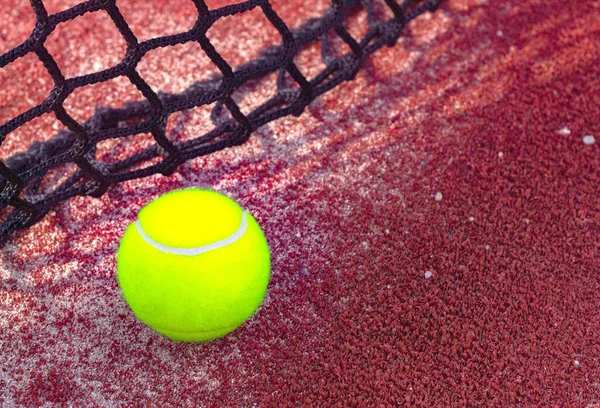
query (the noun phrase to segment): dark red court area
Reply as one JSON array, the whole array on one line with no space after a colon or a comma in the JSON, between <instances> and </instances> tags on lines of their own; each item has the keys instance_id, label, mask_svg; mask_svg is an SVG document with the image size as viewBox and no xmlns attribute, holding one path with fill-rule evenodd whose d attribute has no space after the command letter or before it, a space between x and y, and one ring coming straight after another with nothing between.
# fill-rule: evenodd
<instances>
[{"instance_id":1,"label":"dark red court area","mask_svg":"<svg viewBox=\"0 0 600 408\"><path fill-rule=\"evenodd\" d=\"M286 117L262 127L245 144L186 162L170 177L158 175L113 186L102 198L77 197L59 205L37 225L14 234L0 249L0 406L18 407L600 407L600 1L528 0L519 1L447 0L439 8L412 21L398 44L378 51L352 81L340 85L311 104L300 117ZM146 203L170 190L194 186L209 187L229 195L254 214L266 234L272 252L272 278L264 304L250 321L223 339L201 344L174 343L138 321L123 300L116 278L116 253L121 235ZM50 41L47 48L71 77L113 66L125 53L117 31L101 13L93 13L67 24ZM52 87L44 67L32 56L0 70L0 124L41 102ZM216 49L235 66L254 58L274 37L260 13L252 11L210 30ZM176 93L208 74L211 62L193 58L193 49L182 48L160 50L141 65L140 74L155 88ZM186 0L125 3L119 6L138 37L148 39L193 24ZM80 121L92 114L96 106L120 106L139 97L130 83L115 81L83 91L65 102L67 110ZM36 22L28 1L12 0L0 7L0 15L8 21L0 31L0 54L26 40ZM50 114L9 134L0 151L2 160L38 140L47 140L63 126ZM281 2L270 2L291 28L328 8L329 1ZM169 125L183 137L204 131L209 114L201 109L177 115ZM318 69L320 50L317 46L305 50L296 61L306 76ZM243 109L261 103L273 90L267 80L238 102ZM106 143L107 156L138 150L143 144L118 145ZM51 14L75 5L75 0L43 1ZM347 26L352 35L360 36L363 14L357 12ZM214 0L207 5L217 8L232 2Z\"/></svg>"}]
</instances>

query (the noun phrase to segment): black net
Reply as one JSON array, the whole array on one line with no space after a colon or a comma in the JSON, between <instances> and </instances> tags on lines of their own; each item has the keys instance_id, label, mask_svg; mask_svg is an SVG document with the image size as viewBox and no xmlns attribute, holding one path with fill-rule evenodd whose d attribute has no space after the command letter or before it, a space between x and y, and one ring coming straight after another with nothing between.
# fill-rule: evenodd
<instances>
[{"instance_id":1,"label":"black net","mask_svg":"<svg viewBox=\"0 0 600 408\"><path fill-rule=\"evenodd\" d=\"M345 81L353 79L367 57L382 47L395 44L409 21L427 11L434 11L443 0L405 0L400 4L395 0L334 0L329 8L321 17L308 20L292 31L277 14L268 0L250 0L210 11L203 0L193 0L198 15L195 25L188 31L139 42L119 10L117 0L90 0L57 14L49 15L41 0L29 0L36 16L36 25L31 36L24 43L0 56L0 68L31 53L39 58L53 80L53 90L43 102L0 126L0 144L12 132L36 118L51 112L68 130L60 131L48 141L34 143L26 152L15 154L0 163L0 210L5 215L0 229L0 243L5 241L14 231L35 224L56 204L78 195L100 197L112 184L157 174L169 175L184 161L244 143L256 129L276 119L290 115L298 116L317 97ZM127 43L126 56L116 66L97 73L67 79L44 44L59 24L75 19L87 13L99 11L108 14ZM172 46L196 41L221 73L206 81L198 82L179 94L156 93L135 69L146 53L158 48ZM233 69L215 49L206 34L210 27L221 18L253 10L260 10L283 38L281 44L264 49L258 58ZM122 76L127 77L145 98L118 108L105 107L97 110L89 120L80 123L68 114L63 103L78 88L107 81ZM186 141L174 142L166 132L169 115L203 105L213 105L211 119L215 126L212 130ZM107 140L143 134L152 134L154 142L128 158L108 164L96 159L97 144ZM251 81L260 81L272 72L278 75L277 94L245 115L232 97L233 93ZM322 58L325 68L310 81L304 76L294 61L300 51L314 42L321 42ZM368 33L360 40L354 39L344 24L345 18L358 8L364 9L367 14ZM41 182L50 171L71 162L77 169L50 191L40 189ZM331 31L346 44L350 51L340 56L331 50ZM379 6L387 7L393 17L384 19L375 9ZM141 164L160 157L158 162L140 169Z\"/></svg>"}]
</instances>

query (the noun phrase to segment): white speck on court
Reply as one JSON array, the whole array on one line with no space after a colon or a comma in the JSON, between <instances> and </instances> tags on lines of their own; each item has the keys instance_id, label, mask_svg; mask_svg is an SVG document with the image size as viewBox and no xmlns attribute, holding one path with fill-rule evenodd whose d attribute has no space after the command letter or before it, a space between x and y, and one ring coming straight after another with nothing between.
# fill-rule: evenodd
<instances>
[{"instance_id":1,"label":"white speck on court","mask_svg":"<svg viewBox=\"0 0 600 408\"><path fill-rule=\"evenodd\" d=\"M595 137L592 135L588 135L583 137L583 143L586 145L591 145L595 143Z\"/></svg>"}]
</instances>

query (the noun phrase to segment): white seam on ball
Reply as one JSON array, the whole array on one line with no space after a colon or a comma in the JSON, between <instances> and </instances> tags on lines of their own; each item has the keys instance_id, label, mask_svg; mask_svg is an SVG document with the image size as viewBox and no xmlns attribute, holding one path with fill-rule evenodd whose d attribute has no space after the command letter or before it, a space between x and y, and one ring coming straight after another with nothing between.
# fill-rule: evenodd
<instances>
[{"instance_id":1,"label":"white seam on ball","mask_svg":"<svg viewBox=\"0 0 600 408\"><path fill-rule=\"evenodd\" d=\"M140 223L139 218L135 223L136 229L144 241L159 251L172 254L190 256L196 256L207 252L225 247L234 243L240 239L245 234L248 225L246 212L243 210L241 223L237 231L225 239L209 244L197 247L191 248L172 247L161 244L155 241L147 235Z\"/></svg>"}]
</instances>

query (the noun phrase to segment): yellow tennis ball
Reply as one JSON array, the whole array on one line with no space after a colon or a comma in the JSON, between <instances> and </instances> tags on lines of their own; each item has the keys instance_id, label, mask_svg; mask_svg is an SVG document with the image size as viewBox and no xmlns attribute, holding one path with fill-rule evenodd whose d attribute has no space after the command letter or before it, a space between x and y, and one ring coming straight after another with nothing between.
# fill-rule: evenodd
<instances>
[{"instance_id":1,"label":"yellow tennis ball","mask_svg":"<svg viewBox=\"0 0 600 408\"><path fill-rule=\"evenodd\" d=\"M269 249L264 234L253 216L228 197L213 191L194 188L170 192L151 202L139 212L137 221L129 225L122 239L117 256L118 280L126 301L139 319L160 333L178 341L205 341L224 336L238 327L252 316L263 300L270 277L270 260Z\"/></svg>"}]
</instances>

